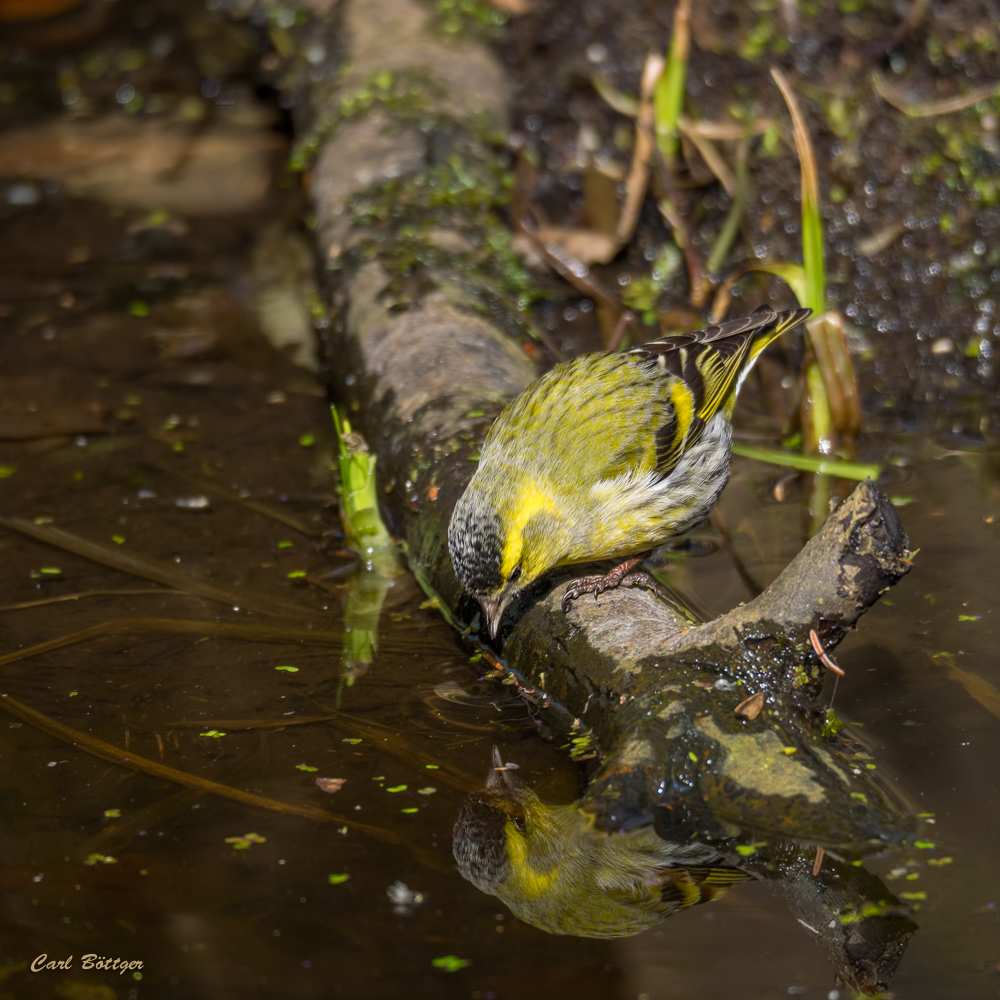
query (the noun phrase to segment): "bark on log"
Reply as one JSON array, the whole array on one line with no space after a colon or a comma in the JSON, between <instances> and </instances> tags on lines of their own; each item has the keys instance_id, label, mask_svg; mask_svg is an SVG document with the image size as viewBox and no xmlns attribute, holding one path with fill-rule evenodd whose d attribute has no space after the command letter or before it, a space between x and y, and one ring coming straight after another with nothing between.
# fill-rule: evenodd
<instances>
[{"instance_id":1,"label":"bark on log","mask_svg":"<svg viewBox=\"0 0 1000 1000\"><path fill-rule=\"evenodd\" d=\"M817 932L845 984L867 992L885 988L913 928L881 882L846 863L825 864L817 878L804 874L802 844L822 845L849 858L897 841L911 830L907 810L872 779L865 750L842 736L821 735L823 719L813 705L827 670L809 642L811 629L830 651L873 602L909 569L907 542L892 507L872 483L864 483L831 516L798 557L759 598L709 623L695 625L675 607L642 590L626 590L577 601L565 616L559 606L569 573L543 582L507 611L502 639L505 661L494 675L514 684L554 729L570 736L591 770L583 803L609 833L651 821L666 840L711 840L733 863L775 883L795 913ZM498 185L497 152L484 140L483 119L502 127L506 96L503 73L485 48L441 41L435 35L426 9L414 0L350 0L342 4L340 25L353 65L348 90L391 58L395 72L417 68L430 79L420 117L377 104L366 117L345 121L319 148L312 179L318 252L329 270L333 317L326 346L335 390L379 457L394 529L406 542L411 569L453 621L470 623L479 609L462 592L447 557L446 532L450 512L473 470L474 454L495 415L537 373L517 340L525 327L500 277L509 259L482 227L494 225L504 194ZM298 112L303 129L318 127L336 96L331 84L311 85L298 86ZM753 718L737 716L736 708L757 693L764 705ZM463 185L482 188L475 198L447 197Z\"/></svg>"}]
</instances>

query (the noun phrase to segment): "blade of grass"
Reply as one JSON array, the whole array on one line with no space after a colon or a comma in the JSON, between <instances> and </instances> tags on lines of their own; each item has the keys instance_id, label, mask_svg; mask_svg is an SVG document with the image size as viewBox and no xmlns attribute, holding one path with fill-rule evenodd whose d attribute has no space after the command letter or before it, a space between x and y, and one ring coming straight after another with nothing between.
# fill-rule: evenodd
<instances>
[{"instance_id":1,"label":"blade of grass","mask_svg":"<svg viewBox=\"0 0 1000 1000\"><path fill-rule=\"evenodd\" d=\"M0 526L115 569L162 584L170 588L222 603L230 607L241 606L264 614L298 616L303 613L303 607L287 603L241 588L226 588L214 585L199 577L186 573L175 566L146 555L132 553L118 546L107 547L50 525L38 525L20 518L0 517Z\"/></svg>"},{"instance_id":2,"label":"blade of grass","mask_svg":"<svg viewBox=\"0 0 1000 1000\"><path fill-rule=\"evenodd\" d=\"M631 239L648 186L650 158L654 147L654 133L655 119L653 105L653 95L664 70L665 62L662 56L652 53L646 59L642 74L632 162L625 184L625 199L619 219L616 234L619 243L624 244Z\"/></svg>"},{"instance_id":3,"label":"blade of grass","mask_svg":"<svg viewBox=\"0 0 1000 1000\"><path fill-rule=\"evenodd\" d=\"M639 114L640 101L632 95L623 93L613 86L607 78L601 74L596 74L590 78L591 82L598 94L612 109L626 117L635 117Z\"/></svg>"},{"instance_id":4,"label":"blade of grass","mask_svg":"<svg viewBox=\"0 0 1000 1000\"><path fill-rule=\"evenodd\" d=\"M730 198L736 197L737 180L725 159L715 146L714 142L695 132L688 136L712 173L722 186Z\"/></svg>"},{"instance_id":5,"label":"blade of grass","mask_svg":"<svg viewBox=\"0 0 1000 1000\"><path fill-rule=\"evenodd\" d=\"M745 136L737 151L737 168L733 201L722 229L706 262L706 269L710 275L720 271L731 249L742 224L748 197L749 178L748 174L749 140Z\"/></svg>"},{"instance_id":6,"label":"blade of grass","mask_svg":"<svg viewBox=\"0 0 1000 1000\"><path fill-rule=\"evenodd\" d=\"M813 456L790 452L759 448L738 443L732 445L733 453L749 459L808 472L827 474L854 480L877 479L881 473L879 465L848 462L821 456Z\"/></svg>"},{"instance_id":7,"label":"blade of grass","mask_svg":"<svg viewBox=\"0 0 1000 1000\"><path fill-rule=\"evenodd\" d=\"M1000 84L993 84L975 89L967 93L943 99L920 102L907 100L878 73L872 73L873 88L889 104L910 117L933 117L962 110L975 104L991 98L1000 93Z\"/></svg>"},{"instance_id":8,"label":"blade of grass","mask_svg":"<svg viewBox=\"0 0 1000 1000\"><path fill-rule=\"evenodd\" d=\"M281 813L300 816L324 823L331 823L355 829L385 843L398 844L403 842L402 835L315 808L292 805L205 779L136 755L58 722L26 706L4 693L0 697L0 709L65 743L75 746L99 758L135 771L259 808Z\"/></svg>"},{"instance_id":9,"label":"blade of grass","mask_svg":"<svg viewBox=\"0 0 1000 1000\"><path fill-rule=\"evenodd\" d=\"M349 547L358 553L362 562L350 579L344 611L344 641L342 649L342 683L349 687L372 664L378 645L378 625L385 598L393 580L403 572L396 546L380 515L376 485L376 459L361 436L352 432L349 422L332 406L331 411L338 439L341 492L341 513Z\"/></svg>"},{"instance_id":10,"label":"blade of grass","mask_svg":"<svg viewBox=\"0 0 1000 1000\"><path fill-rule=\"evenodd\" d=\"M680 202L679 192L670 168L662 152L657 146L653 150L657 168L657 177L666 196L658 199L657 206L662 216L670 226L675 244L682 252L688 272L691 305L698 309L702 308L711 290L711 285L704 265L690 235L690 231L686 221L678 206Z\"/></svg>"},{"instance_id":11,"label":"blade of grass","mask_svg":"<svg viewBox=\"0 0 1000 1000\"><path fill-rule=\"evenodd\" d=\"M801 171L802 231L806 299L800 303L813 309L813 317L806 322L816 362L822 375L822 385L809 383L811 406L817 413L808 418L814 425L829 424L840 433L844 445L850 449L861 424L860 404L853 367L841 328L831 322L827 311L824 242L818 174L810 135L795 94L782 72L775 67L771 73L788 106L793 124L793 133ZM819 451L835 445L832 435L818 440Z\"/></svg>"},{"instance_id":12,"label":"blade of grass","mask_svg":"<svg viewBox=\"0 0 1000 1000\"><path fill-rule=\"evenodd\" d=\"M353 432L347 418L341 418L335 407L330 408L338 439L342 511L342 517L349 547L357 553L368 570L386 578L398 576L402 570L396 546L380 515L377 492L376 459L361 436Z\"/></svg>"},{"instance_id":13,"label":"blade of grass","mask_svg":"<svg viewBox=\"0 0 1000 1000\"><path fill-rule=\"evenodd\" d=\"M149 588L147 589L97 589L76 593L60 595L38 600L0 606L0 612L19 610L85 599L100 596L170 595L175 596L184 594L187 592L160 588Z\"/></svg>"},{"instance_id":14,"label":"blade of grass","mask_svg":"<svg viewBox=\"0 0 1000 1000\"><path fill-rule=\"evenodd\" d=\"M690 34L691 0L680 0L675 10L672 35L664 72L657 83L654 94L654 115L657 143L670 167L676 162L678 151L678 123L683 107L686 88L687 63L690 50Z\"/></svg>"},{"instance_id":15,"label":"blade of grass","mask_svg":"<svg viewBox=\"0 0 1000 1000\"><path fill-rule=\"evenodd\" d=\"M227 638L245 641L284 643L297 643L305 645L338 646L343 640L343 633L339 631L279 628L265 626L207 621L148 618L125 618L108 621L0 656L0 667L47 652L63 648L92 639L111 635L159 633L196 635L200 637Z\"/></svg>"},{"instance_id":16,"label":"blade of grass","mask_svg":"<svg viewBox=\"0 0 1000 1000\"><path fill-rule=\"evenodd\" d=\"M806 363L804 375L805 391L802 395L801 425L803 442L808 453L828 455L832 451L835 430L829 405L824 405L827 401L825 384L820 366L814 360Z\"/></svg>"},{"instance_id":17,"label":"blade of grass","mask_svg":"<svg viewBox=\"0 0 1000 1000\"><path fill-rule=\"evenodd\" d=\"M781 69L773 68L772 75L786 102L792 119L794 140L800 162L803 241L803 261L806 274L806 301L799 303L812 309L815 316L820 316L826 312L825 266L818 177L815 158L808 130L796 97Z\"/></svg>"}]
</instances>

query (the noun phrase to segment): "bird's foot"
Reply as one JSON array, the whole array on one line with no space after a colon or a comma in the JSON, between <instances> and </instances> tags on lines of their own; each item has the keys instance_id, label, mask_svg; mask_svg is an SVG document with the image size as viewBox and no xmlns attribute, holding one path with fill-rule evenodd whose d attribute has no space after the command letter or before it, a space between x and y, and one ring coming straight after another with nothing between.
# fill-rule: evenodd
<instances>
[{"instance_id":1,"label":"bird's foot","mask_svg":"<svg viewBox=\"0 0 1000 1000\"><path fill-rule=\"evenodd\" d=\"M641 586L658 593L658 587L655 578L646 571L635 569L649 553L643 553L626 560L612 569L606 575L580 578L572 582L565 593L562 602L562 610L567 613L573 601L584 594L593 593L596 599L603 592L623 586L628 587Z\"/></svg>"}]
</instances>

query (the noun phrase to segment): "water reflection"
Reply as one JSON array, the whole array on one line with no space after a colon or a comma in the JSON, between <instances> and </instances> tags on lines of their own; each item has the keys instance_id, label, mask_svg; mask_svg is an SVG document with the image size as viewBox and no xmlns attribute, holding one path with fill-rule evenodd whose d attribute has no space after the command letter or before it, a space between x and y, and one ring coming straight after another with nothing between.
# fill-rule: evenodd
<instances>
[{"instance_id":1,"label":"water reflection","mask_svg":"<svg viewBox=\"0 0 1000 1000\"><path fill-rule=\"evenodd\" d=\"M484 892L498 896L519 919L551 933L600 938L626 937L644 931L680 909L716 899L751 876L727 864L710 845L667 843L647 825L621 834L607 834L594 828L595 815L574 805L548 806L506 766L496 746L484 789L466 800L454 829L453 850L462 875Z\"/></svg>"},{"instance_id":2,"label":"water reflection","mask_svg":"<svg viewBox=\"0 0 1000 1000\"><path fill-rule=\"evenodd\" d=\"M483 892L497 897L521 920L549 933L589 938L624 938L644 932L682 909L721 898L731 888L752 879L763 881L788 907L824 951L842 982L863 994L886 991L916 927L908 907L857 860L853 862L814 845L736 837L727 842L671 841L654 831L652 818L627 830L608 833L596 828L593 806L547 804L519 778L494 745L492 764L483 789L467 797L458 815L453 834L453 850L461 875Z\"/></svg>"}]
</instances>

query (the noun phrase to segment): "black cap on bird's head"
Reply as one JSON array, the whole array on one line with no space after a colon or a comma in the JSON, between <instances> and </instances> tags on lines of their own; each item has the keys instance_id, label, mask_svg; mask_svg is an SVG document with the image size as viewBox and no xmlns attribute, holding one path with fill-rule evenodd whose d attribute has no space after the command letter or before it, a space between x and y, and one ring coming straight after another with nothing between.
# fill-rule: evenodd
<instances>
[{"instance_id":1,"label":"black cap on bird's head","mask_svg":"<svg viewBox=\"0 0 1000 1000\"><path fill-rule=\"evenodd\" d=\"M501 571L504 537L500 519L495 510L469 489L458 501L449 524L448 543L453 566L460 582L480 602L491 639L496 639L503 613L516 590L503 577Z\"/></svg>"},{"instance_id":2,"label":"black cap on bird's head","mask_svg":"<svg viewBox=\"0 0 1000 1000\"><path fill-rule=\"evenodd\" d=\"M468 796L456 820L453 835L453 853L462 876L485 892L491 893L509 877L511 864L504 833L505 825L510 817L510 807L516 800L517 787L503 761L498 748L493 746L493 763L487 777L486 786L482 793ZM508 807L503 809L498 803L502 803Z\"/></svg>"}]
</instances>

